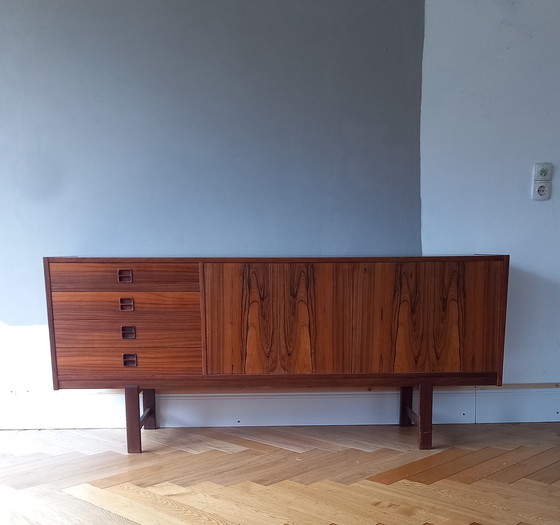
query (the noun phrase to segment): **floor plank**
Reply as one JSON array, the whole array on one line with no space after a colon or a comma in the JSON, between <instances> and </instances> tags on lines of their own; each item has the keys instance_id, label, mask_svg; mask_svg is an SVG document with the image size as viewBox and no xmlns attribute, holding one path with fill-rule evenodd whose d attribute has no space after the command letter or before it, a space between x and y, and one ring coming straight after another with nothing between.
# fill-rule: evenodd
<instances>
[{"instance_id":1,"label":"floor plank","mask_svg":"<svg viewBox=\"0 0 560 525\"><path fill-rule=\"evenodd\" d=\"M477 451L473 451L460 457L411 476L406 478L412 481L426 484L430 484L458 473L491 459L506 453L504 450L490 447L486 447Z\"/></svg>"},{"instance_id":2,"label":"floor plank","mask_svg":"<svg viewBox=\"0 0 560 525\"><path fill-rule=\"evenodd\" d=\"M383 472L370 477L367 479L377 482L387 484L391 484L402 479L407 479L410 477L426 471L432 468L447 464L447 463L470 453L470 450L458 449L449 449L429 456Z\"/></svg>"},{"instance_id":3,"label":"floor plank","mask_svg":"<svg viewBox=\"0 0 560 525\"><path fill-rule=\"evenodd\" d=\"M522 446L504 453L481 463L473 466L455 474L451 475L448 479L459 482L469 484L509 467L538 454L544 450L541 448L536 448Z\"/></svg>"},{"instance_id":4,"label":"floor plank","mask_svg":"<svg viewBox=\"0 0 560 525\"><path fill-rule=\"evenodd\" d=\"M527 459L513 465L501 471L488 476L489 479L505 483L512 483L537 472L560 460L560 447L553 447Z\"/></svg>"}]
</instances>

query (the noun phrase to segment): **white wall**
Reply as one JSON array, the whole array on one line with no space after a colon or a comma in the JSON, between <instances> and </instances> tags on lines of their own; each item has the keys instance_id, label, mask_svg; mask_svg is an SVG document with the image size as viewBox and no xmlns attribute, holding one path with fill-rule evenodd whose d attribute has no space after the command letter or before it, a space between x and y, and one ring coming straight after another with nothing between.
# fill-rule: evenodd
<instances>
[{"instance_id":1,"label":"white wall","mask_svg":"<svg viewBox=\"0 0 560 525\"><path fill-rule=\"evenodd\" d=\"M424 254L463 253L511 253L511 266L504 377L506 383L560 382L560 30L560 2L556 0L427 0L423 70L421 136L422 241ZM540 161L553 162L555 170L551 200L542 202L530 200L532 164Z\"/></svg>"}]
</instances>

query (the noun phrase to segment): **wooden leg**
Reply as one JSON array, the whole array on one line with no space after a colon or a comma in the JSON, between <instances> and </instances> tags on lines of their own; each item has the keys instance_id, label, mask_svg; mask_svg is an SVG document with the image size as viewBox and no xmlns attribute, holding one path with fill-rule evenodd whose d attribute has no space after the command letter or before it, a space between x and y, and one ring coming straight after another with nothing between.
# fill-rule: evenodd
<instances>
[{"instance_id":1,"label":"wooden leg","mask_svg":"<svg viewBox=\"0 0 560 525\"><path fill-rule=\"evenodd\" d=\"M409 412L412 408L413 394L413 386L406 386L400 388L400 412L399 425L404 427L413 425L413 422L410 417Z\"/></svg>"},{"instance_id":2,"label":"wooden leg","mask_svg":"<svg viewBox=\"0 0 560 525\"><path fill-rule=\"evenodd\" d=\"M423 450L432 449L432 417L433 395L433 385L419 384L419 403L418 426L418 431L419 449Z\"/></svg>"},{"instance_id":3,"label":"wooden leg","mask_svg":"<svg viewBox=\"0 0 560 525\"><path fill-rule=\"evenodd\" d=\"M141 432L140 409L139 398L140 390L139 386L125 386L126 429L128 453L138 453L142 452L141 443Z\"/></svg>"},{"instance_id":4,"label":"wooden leg","mask_svg":"<svg viewBox=\"0 0 560 525\"><path fill-rule=\"evenodd\" d=\"M143 419L145 429L157 429L156 410L155 389L145 389L142 391L143 399L143 410L144 414L147 414L147 418Z\"/></svg>"}]
</instances>

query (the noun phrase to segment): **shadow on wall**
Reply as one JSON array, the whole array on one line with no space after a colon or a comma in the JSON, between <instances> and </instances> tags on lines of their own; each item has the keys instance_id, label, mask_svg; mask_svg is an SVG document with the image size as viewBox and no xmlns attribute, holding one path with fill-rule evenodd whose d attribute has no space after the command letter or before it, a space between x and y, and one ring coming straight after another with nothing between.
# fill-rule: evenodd
<instances>
[{"instance_id":1,"label":"shadow on wall","mask_svg":"<svg viewBox=\"0 0 560 525\"><path fill-rule=\"evenodd\" d=\"M560 283L537 274L514 267L510 267L504 372L504 383L551 383L560 381L560 324L557 316L560 311Z\"/></svg>"}]
</instances>

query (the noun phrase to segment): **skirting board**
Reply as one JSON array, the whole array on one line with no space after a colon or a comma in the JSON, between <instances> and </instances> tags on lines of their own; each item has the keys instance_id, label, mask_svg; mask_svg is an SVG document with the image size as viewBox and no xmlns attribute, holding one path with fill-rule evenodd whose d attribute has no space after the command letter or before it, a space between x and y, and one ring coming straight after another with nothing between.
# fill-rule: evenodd
<instances>
[{"instance_id":1,"label":"skirting board","mask_svg":"<svg viewBox=\"0 0 560 525\"><path fill-rule=\"evenodd\" d=\"M387 425L398 424L399 404L399 395L397 391L379 392L368 393L247 394L227 395L196 395L174 394L158 396L159 425L163 427L235 426L333 425ZM560 421L560 388L480 390L474 389L440 390L434 391L433 424L528 422L541 422Z\"/></svg>"},{"instance_id":2,"label":"skirting board","mask_svg":"<svg viewBox=\"0 0 560 525\"><path fill-rule=\"evenodd\" d=\"M368 392L241 394L161 394L157 396L158 424L163 427L330 425L390 425L398 423L399 395L397 391ZM118 428L124 426L124 395L117 391L101 391L65 390L39 395L29 392L0 394L0 404L2 408L1 429L61 428ZM539 422L560 421L560 387L544 388L516 388L436 390L434 394L434 424L469 423Z\"/></svg>"}]
</instances>

